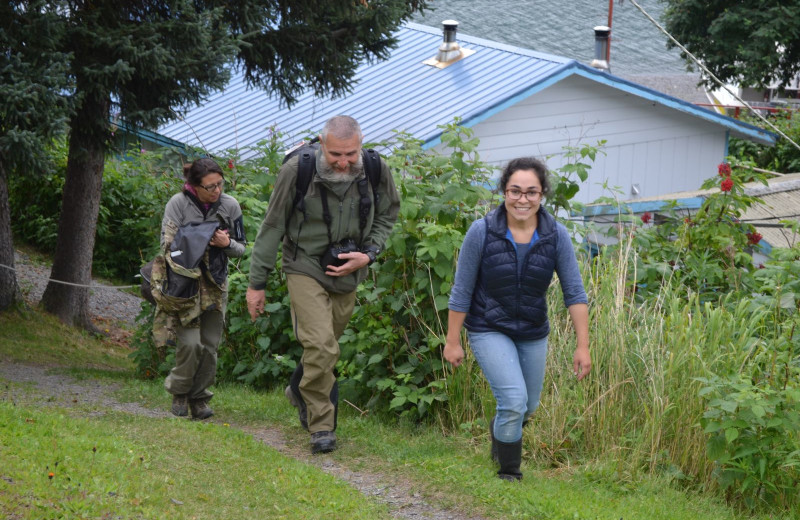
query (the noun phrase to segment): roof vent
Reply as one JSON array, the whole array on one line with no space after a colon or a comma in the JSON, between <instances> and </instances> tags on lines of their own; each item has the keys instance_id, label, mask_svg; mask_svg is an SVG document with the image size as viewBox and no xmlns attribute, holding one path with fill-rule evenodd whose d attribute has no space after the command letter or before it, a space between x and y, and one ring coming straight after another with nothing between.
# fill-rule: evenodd
<instances>
[{"instance_id":1,"label":"roof vent","mask_svg":"<svg viewBox=\"0 0 800 520\"><path fill-rule=\"evenodd\" d=\"M476 51L469 49L462 49L456 40L456 35L458 22L454 20L446 20L442 22L443 26L443 40L439 47L435 57L424 61L423 63L429 65L439 68L443 68L453 63L474 53Z\"/></svg>"},{"instance_id":2,"label":"roof vent","mask_svg":"<svg viewBox=\"0 0 800 520\"><path fill-rule=\"evenodd\" d=\"M604 72L610 72L610 68L608 60L609 42L609 38L611 30L609 26L594 26L595 40L595 58L591 61L590 65L595 68Z\"/></svg>"}]
</instances>

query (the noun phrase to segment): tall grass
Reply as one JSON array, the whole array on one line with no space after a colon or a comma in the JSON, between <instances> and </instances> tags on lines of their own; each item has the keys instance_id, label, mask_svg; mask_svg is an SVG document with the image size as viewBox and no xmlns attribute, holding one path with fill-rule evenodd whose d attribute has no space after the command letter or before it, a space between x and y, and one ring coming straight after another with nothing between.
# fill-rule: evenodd
<instances>
[{"instance_id":1,"label":"tall grass","mask_svg":"<svg viewBox=\"0 0 800 520\"><path fill-rule=\"evenodd\" d=\"M586 290L590 303L590 330L593 367L590 377L579 383L572 372L572 358L575 345L573 329L556 280L549 293L551 321L548 367L539 409L523 434L528 459L540 465L557 467L593 463L617 473L620 479L632 479L643 473L662 473L693 487L709 489L715 486L711 476L715 464L706 455L707 436L699 424L705 410L699 378L738 371L756 343L762 324L758 314L749 313L746 301L736 302L723 300L721 304L702 303L693 292L664 288L655 301L640 304L629 282L635 253L630 243L623 245L582 263ZM495 402L473 359L469 354L463 371L455 371L448 377L448 416L457 426L492 416Z\"/></svg>"}]
</instances>

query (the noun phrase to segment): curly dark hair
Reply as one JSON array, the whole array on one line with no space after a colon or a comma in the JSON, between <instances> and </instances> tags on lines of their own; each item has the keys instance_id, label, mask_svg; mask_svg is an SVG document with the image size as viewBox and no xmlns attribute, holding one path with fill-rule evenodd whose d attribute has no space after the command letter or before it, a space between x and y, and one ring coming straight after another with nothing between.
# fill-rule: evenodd
<instances>
[{"instance_id":1,"label":"curly dark hair","mask_svg":"<svg viewBox=\"0 0 800 520\"><path fill-rule=\"evenodd\" d=\"M507 184L511 176L516 172L520 170L531 170L535 172L542 187L542 195L546 197L550 192L550 184L548 178L549 170L543 161L533 157L519 157L511 160L502 171L498 186L501 193L505 193Z\"/></svg>"},{"instance_id":2,"label":"curly dark hair","mask_svg":"<svg viewBox=\"0 0 800 520\"><path fill-rule=\"evenodd\" d=\"M221 167L212 159L207 157L205 158L198 159L190 163L184 164L183 172L185 178L190 185L197 186L201 185L203 177L211 173L217 173L224 177L224 174Z\"/></svg>"}]
</instances>

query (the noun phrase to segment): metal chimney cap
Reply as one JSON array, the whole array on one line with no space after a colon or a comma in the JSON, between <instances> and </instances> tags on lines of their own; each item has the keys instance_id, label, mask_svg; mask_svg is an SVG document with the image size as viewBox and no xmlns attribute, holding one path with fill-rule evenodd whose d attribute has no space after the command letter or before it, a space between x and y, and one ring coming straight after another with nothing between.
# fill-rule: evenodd
<instances>
[{"instance_id":1,"label":"metal chimney cap","mask_svg":"<svg viewBox=\"0 0 800 520\"><path fill-rule=\"evenodd\" d=\"M611 28L607 26L599 25L601 26L596 26L592 29L594 30L596 36L607 36L611 33Z\"/></svg>"},{"instance_id":2,"label":"metal chimney cap","mask_svg":"<svg viewBox=\"0 0 800 520\"><path fill-rule=\"evenodd\" d=\"M433 66L441 69L474 53L476 51L469 49L462 49L456 40L457 28L459 22L455 20L450 19L442 21L443 29L443 40L439 46L438 51L435 57L424 61L424 64Z\"/></svg>"}]
</instances>

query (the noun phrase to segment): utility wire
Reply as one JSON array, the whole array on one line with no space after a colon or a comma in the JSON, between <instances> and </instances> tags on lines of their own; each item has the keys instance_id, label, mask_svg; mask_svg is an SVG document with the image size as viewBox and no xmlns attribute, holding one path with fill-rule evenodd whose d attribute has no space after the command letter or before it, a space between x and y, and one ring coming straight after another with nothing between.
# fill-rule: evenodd
<instances>
[{"instance_id":1,"label":"utility wire","mask_svg":"<svg viewBox=\"0 0 800 520\"><path fill-rule=\"evenodd\" d=\"M738 101L750 110L768 126L781 136L787 140L796 148L800 151L800 145L799 145L752 107L737 94L733 92L706 67L687 49L679 42L649 14L638 4L636 0L630 0L637 9L646 17L664 34L702 69L710 77L721 87L730 94Z\"/></svg>"}]
</instances>

